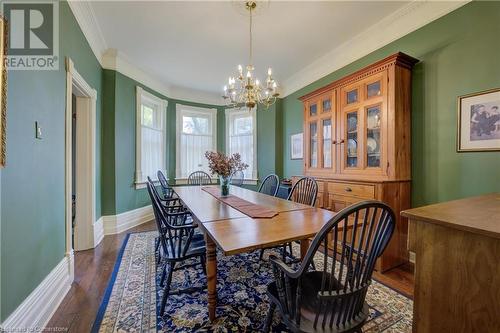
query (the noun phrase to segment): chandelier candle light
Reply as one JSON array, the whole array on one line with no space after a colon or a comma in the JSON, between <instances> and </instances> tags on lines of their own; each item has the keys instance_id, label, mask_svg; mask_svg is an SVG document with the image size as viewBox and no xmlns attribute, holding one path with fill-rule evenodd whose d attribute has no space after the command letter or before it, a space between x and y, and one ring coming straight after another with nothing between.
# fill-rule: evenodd
<instances>
[{"instance_id":1,"label":"chandelier candle light","mask_svg":"<svg viewBox=\"0 0 500 333\"><path fill-rule=\"evenodd\" d=\"M229 77L228 85L224 86L224 93L223 97L230 107L240 107L245 106L250 110L254 108L258 103L263 105L267 108L276 102L276 98L280 95L277 91L277 84L272 75L272 68L268 69L267 78L263 86L253 73L254 69L253 65L252 36L252 11L256 9L257 3L253 1L247 1L245 4L246 8L249 12L250 19L249 22L249 33L250 37L249 44L249 63L246 67L246 75L244 75L242 65L238 65L238 73L236 77Z\"/></svg>"}]
</instances>

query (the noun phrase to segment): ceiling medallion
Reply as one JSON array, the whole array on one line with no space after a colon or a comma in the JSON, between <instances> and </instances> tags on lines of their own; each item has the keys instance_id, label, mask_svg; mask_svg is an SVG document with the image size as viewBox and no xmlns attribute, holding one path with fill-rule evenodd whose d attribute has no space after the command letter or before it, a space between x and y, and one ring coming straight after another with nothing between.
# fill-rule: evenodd
<instances>
[{"instance_id":1,"label":"ceiling medallion","mask_svg":"<svg viewBox=\"0 0 500 333\"><path fill-rule=\"evenodd\" d=\"M266 81L262 84L254 75L252 41L252 15L258 4L253 1L246 1L245 6L249 13L249 61L246 67L246 74L244 75L242 64L238 66L238 74L234 77L229 77L228 81L228 85L224 86L224 93L223 98L225 99L228 106L240 108L244 106L251 110L259 104L263 105L266 109L274 103L279 95L277 91L277 83L272 76L272 69L268 68L268 73Z\"/></svg>"}]
</instances>

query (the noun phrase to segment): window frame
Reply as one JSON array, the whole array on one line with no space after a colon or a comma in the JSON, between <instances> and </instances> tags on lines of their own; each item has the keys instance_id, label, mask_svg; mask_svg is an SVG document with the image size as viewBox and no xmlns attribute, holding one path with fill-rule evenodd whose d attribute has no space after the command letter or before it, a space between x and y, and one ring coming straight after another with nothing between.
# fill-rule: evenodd
<instances>
[{"instance_id":1,"label":"window frame","mask_svg":"<svg viewBox=\"0 0 500 333\"><path fill-rule=\"evenodd\" d=\"M253 129L252 127L253 145L253 162L252 177L249 179L244 179L244 184L251 185L257 185L258 181L258 173L257 148L258 150L257 141L257 113L255 108L250 111L242 109L231 108L225 110L225 148L226 154L230 154L229 148L230 146L230 136L231 130L230 126L234 123L233 119L239 116L248 116L249 112L250 112L252 119Z\"/></svg>"},{"instance_id":2,"label":"window frame","mask_svg":"<svg viewBox=\"0 0 500 333\"><path fill-rule=\"evenodd\" d=\"M134 182L136 190L146 187L147 178L143 175L142 170L142 109L143 101L145 100L150 104L157 106L160 110L162 130L162 147L160 150L162 154L161 162L162 162L160 169L165 175L168 175L166 168L167 163L166 158L166 146L167 116L166 112L168 104L167 100L162 99L155 95L145 90L140 86L136 86L136 169ZM156 173L151 178L156 182L158 181Z\"/></svg>"},{"instance_id":3,"label":"window frame","mask_svg":"<svg viewBox=\"0 0 500 333\"><path fill-rule=\"evenodd\" d=\"M184 115L193 116L200 115L204 116L208 116L211 122L212 134L213 143L212 148L213 151L217 151L217 108L212 108L196 107L180 103L176 103L176 172L175 177L176 184L187 184L188 177L183 177L180 172L181 148L181 140L183 121L182 123L182 118ZM212 183L216 183L217 179L212 176Z\"/></svg>"}]
</instances>

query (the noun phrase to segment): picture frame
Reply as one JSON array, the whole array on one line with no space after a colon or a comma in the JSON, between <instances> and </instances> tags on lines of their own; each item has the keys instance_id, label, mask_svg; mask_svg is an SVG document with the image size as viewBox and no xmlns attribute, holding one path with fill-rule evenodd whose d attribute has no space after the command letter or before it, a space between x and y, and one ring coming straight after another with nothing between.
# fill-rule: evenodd
<instances>
[{"instance_id":1,"label":"picture frame","mask_svg":"<svg viewBox=\"0 0 500 333\"><path fill-rule=\"evenodd\" d=\"M493 89L469 94L458 97L457 146L457 152L500 151L500 88Z\"/></svg>"},{"instance_id":2,"label":"picture frame","mask_svg":"<svg viewBox=\"0 0 500 333\"><path fill-rule=\"evenodd\" d=\"M291 160L296 160L303 159L303 132L299 133L298 133L290 135L290 150Z\"/></svg>"},{"instance_id":3,"label":"picture frame","mask_svg":"<svg viewBox=\"0 0 500 333\"><path fill-rule=\"evenodd\" d=\"M8 26L6 21L4 17L0 15L0 55L1 59L0 64L0 128L0 167L4 167L6 162L6 123L7 101L7 75L6 62L7 50Z\"/></svg>"}]
</instances>

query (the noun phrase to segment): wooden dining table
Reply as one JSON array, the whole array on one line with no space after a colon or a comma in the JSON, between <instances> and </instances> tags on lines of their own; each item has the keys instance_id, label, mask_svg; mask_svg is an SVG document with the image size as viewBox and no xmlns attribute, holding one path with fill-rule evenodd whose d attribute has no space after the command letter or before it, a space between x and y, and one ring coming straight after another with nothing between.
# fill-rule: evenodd
<instances>
[{"instance_id":1,"label":"wooden dining table","mask_svg":"<svg viewBox=\"0 0 500 333\"><path fill-rule=\"evenodd\" d=\"M279 214L271 218L251 218L232 207L222 202L199 186L174 187L175 192L186 207L191 211L193 218L205 235L206 242L208 307L209 317L211 321L215 320L217 297L217 265L216 248L220 249L224 255L228 256L252 251L258 249L267 248L293 241L300 241L301 257L305 255L309 246L309 238L314 236L329 220L335 216L334 212L301 204L260 193L231 185L230 194L250 202L275 211Z\"/></svg>"}]
</instances>

